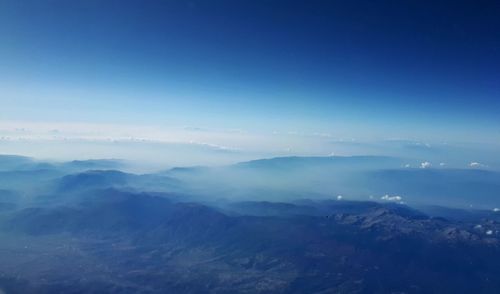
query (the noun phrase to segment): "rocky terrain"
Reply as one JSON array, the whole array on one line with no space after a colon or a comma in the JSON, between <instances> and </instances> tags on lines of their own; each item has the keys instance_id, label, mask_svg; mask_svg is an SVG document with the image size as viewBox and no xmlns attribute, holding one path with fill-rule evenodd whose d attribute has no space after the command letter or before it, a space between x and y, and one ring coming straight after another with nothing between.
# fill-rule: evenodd
<instances>
[{"instance_id":1,"label":"rocky terrain","mask_svg":"<svg viewBox=\"0 0 500 294\"><path fill-rule=\"evenodd\" d=\"M494 293L500 286L500 262L499 223L493 220L483 219L473 223L465 223L430 217L404 205L367 202L310 202L308 207L298 204L262 203L233 203L228 207L240 207L237 211L194 203L172 201L167 197L105 189L87 191L73 205L27 208L3 214L0 277L0 284L7 293L53 293L114 292L163 293L173 291L196 293L439 293L447 292L464 293L477 289L485 293ZM274 215L256 216L241 209L252 205L274 207ZM292 207L297 214L288 213Z\"/></svg>"}]
</instances>

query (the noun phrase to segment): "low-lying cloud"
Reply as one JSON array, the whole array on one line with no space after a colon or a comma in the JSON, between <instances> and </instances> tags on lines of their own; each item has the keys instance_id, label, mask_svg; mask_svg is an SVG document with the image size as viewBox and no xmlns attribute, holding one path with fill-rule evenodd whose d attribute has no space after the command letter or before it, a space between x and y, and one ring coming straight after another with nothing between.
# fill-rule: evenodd
<instances>
[{"instance_id":1,"label":"low-lying cloud","mask_svg":"<svg viewBox=\"0 0 500 294\"><path fill-rule=\"evenodd\" d=\"M400 196L394 195L396 196L390 196L386 194L387 195L385 195L380 198L381 200L390 201L398 202L402 201L403 198Z\"/></svg>"},{"instance_id":2,"label":"low-lying cloud","mask_svg":"<svg viewBox=\"0 0 500 294\"><path fill-rule=\"evenodd\" d=\"M487 166L483 164L478 162L472 162L468 165L472 168L482 168Z\"/></svg>"},{"instance_id":3,"label":"low-lying cloud","mask_svg":"<svg viewBox=\"0 0 500 294\"><path fill-rule=\"evenodd\" d=\"M427 161L423 162L420 164L420 166L423 170L424 169L429 168L433 165L429 162Z\"/></svg>"}]
</instances>

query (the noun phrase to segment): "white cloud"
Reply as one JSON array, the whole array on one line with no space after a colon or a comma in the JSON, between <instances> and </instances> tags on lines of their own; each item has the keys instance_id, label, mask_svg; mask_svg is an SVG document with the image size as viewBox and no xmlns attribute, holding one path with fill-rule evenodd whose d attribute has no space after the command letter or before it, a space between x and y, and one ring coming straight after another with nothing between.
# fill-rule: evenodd
<instances>
[{"instance_id":1,"label":"white cloud","mask_svg":"<svg viewBox=\"0 0 500 294\"><path fill-rule=\"evenodd\" d=\"M494 207L493 212L500 212L500 208L495 208Z\"/></svg>"},{"instance_id":2,"label":"white cloud","mask_svg":"<svg viewBox=\"0 0 500 294\"><path fill-rule=\"evenodd\" d=\"M468 165L472 168L478 168L485 167L487 166L478 162L472 162Z\"/></svg>"},{"instance_id":3,"label":"white cloud","mask_svg":"<svg viewBox=\"0 0 500 294\"><path fill-rule=\"evenodd\" d=\"M493 233L493 231L491 230L489 230L487 231L486 232L487 235L492 235Z\"/></svg>"},{"instance_id":4,"label":"white cloud","mask_svg":"<svg viewBox=\"0 0 500 294\"><path fill-rule=\"evenodd\" d=\"M210 129L202 127L195 127L189 126L185 126L184 128L183 126L184 130L196 132L206 132L210 131Z\"/></svg>"},{"instance_id":5,"label":"white cloud","mask_svg":"<svg viewBox=\"0 0 500 294\"><path fill-rule=\"evenodd\" d=\"M432 165L430 162L426 161L427 162L422 162L420 165L420 167L424 169L426 168L430 168Z\"/></svg>"},{"instance_id":6,"label":"white cloud","mask_svg":"<svg viewBox=\"0 0 500 294\"><path fill-rule=\"evenodd\" d=\"M382 200L390 201L394 201L398 202L402 200L402 197L400 196L393 196L385 195L380 198Z\"/></svg>"},{"instance_id":7,"label":"white cloud","mask_svg":"<svg viewBox=\"0 0 500 294\"><path fill-rule=\"evenodd\" d=\"M312 134L313 136L324 137L331 137L333 136L329 133L323 133L317 132Z\"/></svg>"},{"instance_id":8,"label":"white cloud","mask_svg":"<svg viewBox=\"0 0 500 294\"><path fill-rule=\"evenodd\" d=\"M442 162L438 165L440 165L442 167L446 166L446 163Z\"/></svg>"},{"instance_id":9,"label":"white cloud","mask_svg":"<svg viewBox=\"0 0 500 294\"><path fill-rule=\"evenodd\" d=\"M337 198L337 200L342 200L343 198L343 196L342 195L338 195Z\"/></svg>"},{"instance_id":10,"label":"white cloud","mask_svg":"<svg viewBox=\"0 0 500 294\"><path fill-rule=\"evenodd\" d=\"M222 145L215 144L203 142L199 142L191 141L190 144L192 144L207 147L216 150L224 151L233 152L239 151L239 149Z\"/></svg>"},{"instance_id":11,"label":"white cloud","mask_svg":"<svg viewBox=\"0 0 500 294\"><path fill-rule=\"evenodd\" d=\"M405 164L404 166L405 168L409 168L412 166L409 164Z\"/></svg>"}]
</instances>

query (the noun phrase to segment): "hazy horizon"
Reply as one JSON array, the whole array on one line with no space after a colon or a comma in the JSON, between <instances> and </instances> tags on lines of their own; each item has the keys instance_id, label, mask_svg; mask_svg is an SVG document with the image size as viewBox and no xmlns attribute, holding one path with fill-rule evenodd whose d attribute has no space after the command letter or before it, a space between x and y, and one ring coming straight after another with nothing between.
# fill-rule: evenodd
<instances>
[{"instance_id":1,"label":"hazy horizon","mask_svg":"<svg viewBox=\"0 0 500 294\"><path fill-rule=\"evenodd\" d=\"M465 2L410 3L318 1L308 4L302 1L275 1L264 4L252 1L179 1L152 1L142 5L135 1L76 1L70 5L63 1L3 1L0 5L0 32L5 39L0 44L0 105L0 153L25 155L54 160L97 158L125 158L176 165L210 165L277 156L380 155L413 157L417 160L460 166L473 162L498 168L500 155L500 86L498 69L500 65L497 8L494 4L475 5Z\"/></svg>"}]
</instances>

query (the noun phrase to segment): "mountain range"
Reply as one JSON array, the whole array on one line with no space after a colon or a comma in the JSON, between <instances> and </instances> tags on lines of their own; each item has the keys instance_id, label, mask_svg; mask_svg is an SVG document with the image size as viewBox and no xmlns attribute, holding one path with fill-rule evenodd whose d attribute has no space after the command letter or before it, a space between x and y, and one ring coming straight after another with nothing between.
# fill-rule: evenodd
<instances>
[{"instance_id":1,"label":"mountain range","mask_svg":"<svg viewBox=\"0 0 500 294\"><path fill-rule=\"evenodd\" d=\"M223 167L176 168L161 172L141 175L115 170L93 168L101 161L92 161L90 165L78 163L78 172L64 163L50 164L45 170L26 158L8 158L9 166L2 168L8 179L0 182L0 289L6 293L472 293L497 293L500 285L500 212L490 209L455 208L432 203L428 198L417 205L381 198L351 200L319 189L309 191L307 187L321 184L330 175L349 175L343 179L347 184L350 176L363 177L374 186L390 189L409 187L419 197L419 184L432 185L440 181L444 187L453 183L460 185L450 190L477 185L495 189L498 182L495 171L401 169L396 159L360 157L356 158L284 158L250 162ZM279 182L299 177L308 182L295 191L290 187L280 187ZM270 184L273 174L283 178Z\"/></svg>"}]
</instances>

